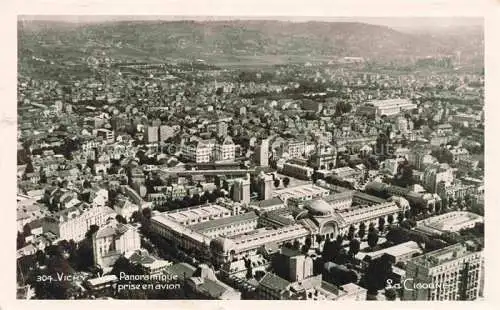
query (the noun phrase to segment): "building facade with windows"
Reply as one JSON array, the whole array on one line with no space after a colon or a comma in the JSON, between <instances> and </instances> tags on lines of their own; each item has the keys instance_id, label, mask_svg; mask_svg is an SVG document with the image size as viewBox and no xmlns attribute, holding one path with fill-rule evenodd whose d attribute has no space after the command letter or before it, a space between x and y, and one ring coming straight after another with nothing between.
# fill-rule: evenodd
<instances>
[{"instance_id":1,"label":"building facade with windows","mask_svg":"<svg viewBox=\"0 0 500 310\"><path fill-rule=\"evenodd\" d=\"M92 237L94 262L97 265L101 266L102 268L111 267L118 258L127 252L140 249L140 237L138 231L134 226L130 225L113 222L99 229Z\"/></svg>"},{"instance_id":2,"label":"building facade with windows","mask_svg":"<svg viewBox=\"0 0 500 310\"><path fill-rule=\"evenodd\" d=\"M43 222L43 228L44 232L50 232L57 236L61 240L73 240L76 242L83 240L91 225L103 226L109 219L115 218L116 214L110 207L93 207L85 203L80 204L75 206L58 212L45 218Z\"/></svg>"},{"instance_id":3,"label":"building facade with windows","mask_svg":"<svg viewBox=\"0 0 500 310\"><path fill-rule=\"evenodd\" d=\"M474 300L478 298L481 288L483 279L482 278L481 269L484 263L483 252L472 245L468 244L456 244L412 259L407 262L406 270L406 274L402 284L404 287L415 288L418 284L420 288L411 289L403 289L403 300L434 300L438 301L447 300Z\"/></svg>"}]
</instances>

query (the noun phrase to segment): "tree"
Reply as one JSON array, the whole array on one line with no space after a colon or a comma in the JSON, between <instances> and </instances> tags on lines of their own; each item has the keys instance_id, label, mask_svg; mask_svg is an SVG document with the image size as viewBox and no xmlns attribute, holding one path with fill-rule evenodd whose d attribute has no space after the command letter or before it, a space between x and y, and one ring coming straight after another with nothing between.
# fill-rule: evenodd
<instances>
[{"instance_id":1,"label":"tree","mask_svg":"<svg viewBox=\"0 0 500 310\"><path fill-rule=\"evenodd\" d=\"M50 257L55 257L55 256L59 257L63 257L63 254L62 247L58 245L53 244L48 246L45 249L46 254Z\"/></svg>"},{"instance_id":2,"label":"tree","mask_svg":"<svg viewBox=\"0 0 500 310\"><path fill-rule=\"evenodd\" d=\"M399 165L397 174L393 180L394 185L397 185L402 187L406 187L414 184L413 175L413 170L411 166L409 165L408 161L405 160L402 164Z\"/></svg>"},{"instance_id":3,"label":"tree","mask_svg":"<svg viewBox=\"0 0 500 310\"><path fill-rule=\"evenodd\" d=\"M41 170L40 168L40 179L39 183L42 184L46 184L47 182L47 176L45 171L43 171L43 167Z\"/></svg>"},{"instance_id":4,"label":"tree","mask_svg":"<svg viewBox=\"0 0 500 310\"><path fill-rule=\"evenodd\" d=\"M67 299L71 296L72 292L72 282L68 281L43 281L34 284L36 294L38 298L53 299ZM59 253L56 255L51 255L47 260L47 266L43 274L50 276L54 279L58 278L58 277L70 274L71 268L67 260L65 259Z\"/></svg>"},{"instance_id":5,"label":"tree","mask_svg":"<svg viewBox=\"0 0 500 310\"><path fill-rule=\"evenodd\" d=\"M441 209L442 207L442 203L441 201L437 201L435 204L434 211L436 214L440 214Z\"/></svg>"},{"instance_id":6,"label":"tree","mask_svg":"<svg viewBox=\"0 0 500 310\"><path fill-rule=\"evenodd\" d=\"M215 189L213 193L215 197L214 201L218 198L225 197L225 193L222 189L218 188L216 189Z\"/></svg>"},{"instance_id":7,"label":"tree","mask_svg":"<svg viewBox=\"0 0 500 310\"><path fill-rule=\"evenodd\" d=\"M203 196L205 196L206 197L208 202L213 203L217 198L216 193L215 195L215 191L213 192L209 192L208 190L204 192Z\"/></svg>"},{"instance_id":8,"label":"tree","mask_svg":"<svg viewBox=\"0 0 500 310\"><path fill-rule=\"evenodd\" d=\"M25 169L24 173L26 174L35 172L34 171L34 169L33 164L31 160L30 159L27 163L26 167L25 168Z\"/></svg>"},{"instance_id":9,"label":"tree","mask_svg":"<svg viewBox=\"0 0 500 310\"><path fill-rule=\"evenodd\" d=\"M340 234L338 234L336 239L336 243L337 243L339 247L341 247L343 243L344 237Z\"/></svg>"},{"instance_id":10,"label":"tree","mask_svg":"<svg viewBox=\"0 0 500 310\"><path fill-rule=\"evenodd\" d=\"M206 195L205 194L205 193L201 195L200 198L200 204L204 204L207 203L208 199Z\"/></svg>"},{"instance_id":11,"label":"tree","mask_svg":"<svg viewBox=\"0 0 500 310\"><path fill-rule=\"evenodd\" d=\"M139 211L134 211L131 216L130 220L132 223L136 223L139 222L141 217Z\"/></svg>"},{"instance_id":12,"label":"tree","mask_svg":"<svg viewBox=\"0 0 500 310\"><path fill-rule=\"evenodd\" d=\"M340 265L344 265L348 263L352 260L352 258L344 248L341 248L338 254L334 259L333 262Z\"/></svg>"},{"instance_id":13,"label":"tree","mask_svg":"<svg viewBox=\"0 0 500 310\"><path fill-rule=\"evenodd\" d=\"M197 193L195 193L191 199L191 203L193 206L200 205L201 199L200 200L200 195Z\"/></svg>"},{"instance_id":14,"label":"tree","mask_svg":"<svg viewBox=\"0 0 500 310\"><path fill-rule=\"evenodd\" d=\"M284 187L288 187L290 183L290 178L286 177L284 177L283 182Z\"/></svg>"},{"instance_id":15,"label":"tree","mask_svg":"<svg viewBox=\"0 0 500 310\"><path fill-rule=\"evenodd\" d=\"M45 253L41 250L37 250L36 254L35 252L35 257L36 261L40 267L46 264L46 257Z\"/></svg>"},{"instance_id":16,"label":"tree","mask_svg":"<svg viewBox=\"0 0 500 310\"><path fill-rule=\"evenodd\" d=\"M29 223L28 223L24 225L23 228L23 234L24 236L28 236L31 235L31 225L30 227Z\"/></svg>"},{"instance_id":17,"label":"tree","mask_svg":"<svg viewBox=\"0 0 500 310\"><path fill-rule=\"evenodd\" d=\"M368 245L371 247L369 248L373 248L377 245L378 241L378 233L375 229L374 231L368 233L368 238L367 236Z\"/></svg>"},{"instance_id":18,"label":"tree","mask_svg":"<svg viewBox=\"0 0 500 310\"><path fill-rule=\"evenodd\" d=\"M399 227L391 227L386 235L386 239L391 242L397 244L409 241L410 239L408 233L403 229Z\"/></svg>"},{"instance_id":19,"label":"tree","mask_svg":"<svg viewBox=\"0 0 500 310\"><path fill-rule=\"evenodd\" d=\"M390 225L393 224L394 220L394 216L391 214L389 214L387 218L387 220Z\"/></svg>"},{"instance_id":20,"label":"tree","mask_svg":"<svg viewBox=\"0 0 500 310\"><path fill-rule=\"evenodd\" d=\"M82 241L76 251L75 259L75 263L78 269L83 270L88 270L94 263L93 252L92 243L90 239L85 239L87 240Z\"/></svg>"},{"instance_id":21,"label":"tree","mask_svg":"<svg viewBox=\"0 0 500 310\"><path fill-rule=\"evenodd\" d=\"M455 201L455 200L451 195L448 199L448 203L447 204L448 208L450 208L454 205Z\"/></svg>"},{"instance_id":22,"label":"tree","mask_svg":"<svg viewBox=\"0 0 500 310\"><path fill-rule=\"evenodd\" d=\"M399 214L398 212L397 220L398 218L398 223L401 223L404 219L404 214L405 213L401 212Z\"/></svg>"},{"instance_id":23,"label":"tree","mask_svg":"<svg viewBox=\"0 0 500 310\"><path fill-rule=\"evenodd\" d=\"M360 248L360 242L359 240L354 238L354 239L351 240L349 244L349 254L353 257L359 252Z\"/></svg>"},{"instance_id":24,"label":"tree","mask_svg":"<svg viewBox=\"0 0 500 310\"><path fill-rule=\"evenodd\" d=\"M379 227L378 228L380 232L383 232L385 227L385 221L384 217L380 217L379 220L378 225L379 223Z\"/></svg>"},{"instance_id":25,"label":"tree","mask_svg":"<svg viewBox=\"0 0 500 310\"><path fill-rule=\"evenodd\" d=\"M338 241L332 241L327 238L325 241L322 253L323 260L326 262L327 261L333 261L335 257L337 257L340 251L341 247Z\"/></svg>"},{"instance_id":26,"label":"tree","mask_svg":"<svg viewBox=\"0 0 500 310\"><path fill-rule=\"evenodd\" d=\"M305 245L310 248L312 244L312 240L310 236L308 236L305 240Z\"/></svg>"},{"instance_id":27,"label":"tree","mask_svg":"<svg viewBox=\"0 0 500 310\"><path fill-rule=\"evenodd\" d=\"M321 244L325 239L323 235L319 234L317 234L316 237L316 241L318 244L319 247Z\"/></svg>"},{"instance_id":28,"label":"tree","mask_svg":"<svg viewBox=\"0 0 500 310\"><path fill-rule=\"evenodd\" d=\"M275 188L278 188L280 185L281 181L279 179L275 179L273 185L274 183Z\"/></svg>"},{"instance_id":29,"label":"tree","mask_svg":"<svg viewBox=\"0 0 500 310\"><path fill-rule=\"evenodd\" d=\"M363 222L361 222L359 226L359 228L358 235L360 239L363 239L366 234L366 224Z\"/></svg>"},{"instance_id":30,"label":"tree","mask_svg":"<svg viewBox=\"0 0 500 310\"><path fill-rule=\"evenodd\" d=\"M387 284L387 279L389 278L392 271L392 265L387 255L383 255L383 256L377 259L371 260L366 270L365 277L365 284L368 291L367 293L371 295L376 295L380 289L384 288Z\"/></svg>"},{"instance_id":31,"label":"tree","mask_svg":"<svg viewBox=\"0 0 500 310\"><path fill-rule=\"evenodd\" d=\"M186 197L185 195L181 201L181 204L183 208L189 207L192 206L192 201L190 196L188 195L186 195Z\"/></svg>"},{"instance_id":32,"label":"tree","mask_svg":"<svg viewBox=\"0 0 500 310\"><path fill-rule=\"evenodd\" d=\"M113 274L119 278L121 272L132 275L133 274L139 274L137 275L145 274L145 272L144 268L140 265L133 265L128 259L123 256L120 256L115 262L112 269L111 274Z\"/></svg>"},{"instance_id":33,"label":"tree","mask_svg":"<svg viewBox=\"0 0 500 310\"><path fill-rule=\"evenodd\" d=\"M315 184L319 178L317 171L318 170L315 166L312 176L312 182Z\"/></svg>"},{"instance_id":34,"label":"tree","mask_svg":"<svg viewBox=\"0 0 500 310\"><path fill-rule=\"evenodd\" d=\"M92 186L91 182L88 180L84 180L83 184L83 188L91 188Z\"/></svg>"},{"instance_id":35,"label":"tree","mask_svg":"<svg viewBox=\"0 0 500 310\"><path fill-rule=\"evenodd\" d=\"M23 233L19 232L17 234L17 249L19 249L25 246L26 244L25 239L25 235L24 237Z\"/></svg>"},{"instance_id":36,"label":"tree","mask_svg":"<svg viewBox=\"0 0 500 310\"><path fill-rule=\"evenodd\" d=\"M145 219L150 220L152 215L152 212L150 208L146 208L142 209L142 214Z\"/></svg>"},{"instance_id":37,"label":"tree","mask_svg":"<svg viewBox=\"0 0 500 310\"><path fill-rule=\"evenodd\" d=\"M127 224L127 221L122 215L118 214L115 218L117 221L118 222L123 224Z\"/></svg>"},{"instance_id":38,"label":"tree","mask_svg":"<svg viewBox=\"0 0 500 310\"><path fill-rule=\"evenodd\" d=\"M400 222L400 227L407 229L411 229L412 228L411 225L408 220L403 220L405 221Z\"/></svg>"},{"instance_id":39,"label":"tree","mask_svg":"<svg viewBox=\"0 0 500 310\"><path fill-rule=\"evenodd\" d=\"M88 239L92 238L93 234L97 232L99 230L99 226L95 225L90 225L89 230L86 232L85 237Z\"/></svg>"},{"instance_id":40,"label":"tree","mask_svg":"<svg viewBox=\"0 0 500 310\"><path fill-rule=\"evenodd\" d=\"M246 273L246 279L251 279L253 276L253 271L251 261L250 259L244 259L245 266L247 270Z\"/></svg>"},{"instance_id":41,"label":"tree","mask_svg":"<svg viewBox=\"0 0 500 310\"><path fill-rule=\"evenodd\" d=\"M352 224L349 228L348 234L347 236L347 240L352 240L354 237L355 232L355 228Z\"/></svg>"},{"instance_id":42,"label":"tree","mask_svg":"<svg viewBox=\"0 0 500 310\"><path fill-rule=\"evenodd\" d=\"M78 249L76 242L72 239L70 239L67 245L66 251L69 255L69 259L73 266L74 265L78 256L77 247Z\"/></svg>"},{"instance_id":43,"label":"tree","mask_svg":"<svg viewBox=\"0 0 500 310\"><path fill-rule=\"evenodd\" d=\"M410 210L406 210L404 214L404 218L408 219L412 217L411 215L411 211Z\"/></svg>"}]
</instances>

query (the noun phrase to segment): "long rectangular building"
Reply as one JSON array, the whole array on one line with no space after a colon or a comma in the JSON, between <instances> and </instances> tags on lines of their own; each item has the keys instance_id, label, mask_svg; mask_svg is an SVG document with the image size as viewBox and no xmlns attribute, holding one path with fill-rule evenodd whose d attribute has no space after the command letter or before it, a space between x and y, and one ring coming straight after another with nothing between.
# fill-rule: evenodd
<instances>
[{"instance_id":1,"label":"long rectangular building","mask_svg":"<svg viewBox=\"0 0 500 310\"><path fill-rule=\"evenodd\" d=\"M219 218L222 218L231 216L231 211L228 209L218 205L204 205L201 206L183 209L165 212L160 215L158 215L179 223L186 226Z\"/></svg>"},{"instance_id":2,"label":"long rectangular building","mask_svg":"<svg viewBox=\"0 0 500 310\"><path fill-rule=\"evenodd\" d=\"M309 200L313 199L327 196L330 192L330 190L324 188L313 184L305 184L307 185L302 185L294 187L287 188L274 191L273 196L278 197L286 203L287 203L288 199L292 198L298 200Z\"/></svg>"},{"instance_id":3,"label":"long rectangular building","mask_svg":"<svg viewBox=\"0 0 500 310\"><path fill-rule=\"evenodd\" d=\"M190 229L192 229L213 238L220 236L230 236L236 234L244 233L252 231L256 229L258 224L258 216L254 211L233 216L221 218L209 221L206 221L196 224L190 226Z\"/></svg>"},{"instance_id":4,"label":"long rectangular building","mask_svg":"<svg viewBox=\"0 0 500 310\"><path fill-rule=\"evenodd\" d=\"M483 223L484 221L483 217L474 213L469 212L465 211L453 211L428 218L417 222L416 230L424 232L428 234L441 234L445 232L457 232L463 229L473 228L477 223Z\"/></svg>"},{"instance_id":5,"label":"long rectangular building","mask_svg":"<svg viewBox=\"0 0 500 310\"><path fill-rule=\"evenodd\" d=\"M383 100L373 100L369 101L357 111L363 114L370 114L376 116L389 116L396 115L402 112L406 111L410 111L417 108L416 104L412 103L407 99L387 99Z\"/></svg>"},{"instance_id":6,"label":"long rectangular building","mask_svg":"<svg viewBox=\"0 0 500 310\"><path fill-rule=\"evenodd\" d=\"M268 227L258 229L245 233L225 238L218 238L214 240L211 246L212 248L212 253L216 255L215 259L220 262L224 262L231 261L235 259L242 259L247 256L251 256L257 254L258 249L267 244L276 244L280 245L297 240L303 244L306 237L311 235L311 231L306 226L301 223L297 223L295 224L289 225L273 229Z\"/></svg>"}]
</instances>

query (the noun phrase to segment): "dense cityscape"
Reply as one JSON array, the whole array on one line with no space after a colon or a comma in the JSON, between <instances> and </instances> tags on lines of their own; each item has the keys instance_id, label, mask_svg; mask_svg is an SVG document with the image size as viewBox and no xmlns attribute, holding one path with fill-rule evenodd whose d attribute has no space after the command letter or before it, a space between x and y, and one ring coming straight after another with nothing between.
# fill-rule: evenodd
<instances>
[{"instance_id":1,"label":"dense cityscape","mask_svg":"<svg viewBox=\"0 0 500 310\"><path fill-rule=\"evenodd\" d=\"M400 32L387 27L358 23L292 23L272 21L163 22L112 22L100 24L67 24L59 22L21 20L18 24L17 273L17 299L132 299L309 300L475 300L484 298L484 96L483 29L451 29L431 35Z\"/></svg>"}]
</instances>

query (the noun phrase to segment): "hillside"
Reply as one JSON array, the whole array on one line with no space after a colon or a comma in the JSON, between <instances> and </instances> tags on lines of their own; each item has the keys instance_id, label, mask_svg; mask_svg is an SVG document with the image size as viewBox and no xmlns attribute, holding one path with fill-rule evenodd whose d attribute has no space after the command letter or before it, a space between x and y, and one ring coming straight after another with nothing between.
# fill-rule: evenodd
<instances>
[{"instance_id":1,"label":"hillside","mask_svg":"<svg viewBox=\"0 0 500 310\"><path fill-rule=\"evenodd\" d=\"M314 57L357 56L369 58L392 58L402 56L420 56L440 54L451 54L459 49L467 52L482 53L481 45L476 40L482 41L482 34L474 36L476 41L470 39L471 35L462 36L461 32L448 35L414 34L399 32L387 27L360 23L342 22L314 22L298 23L260 20L258 21L221 21L205 22L183 21L170 22L166 21L149 22L114 22L86 25L56 22L33 21L19 23L19 46L20 56L30 50L53 52L54 46L62 53L69 49L76 54L85 55L89 50L100 49L115 57L124 56L138 57L147 56L161 58L200 58L212 60L235 57L285 55Z\"/></svg>"}]
</instances>

